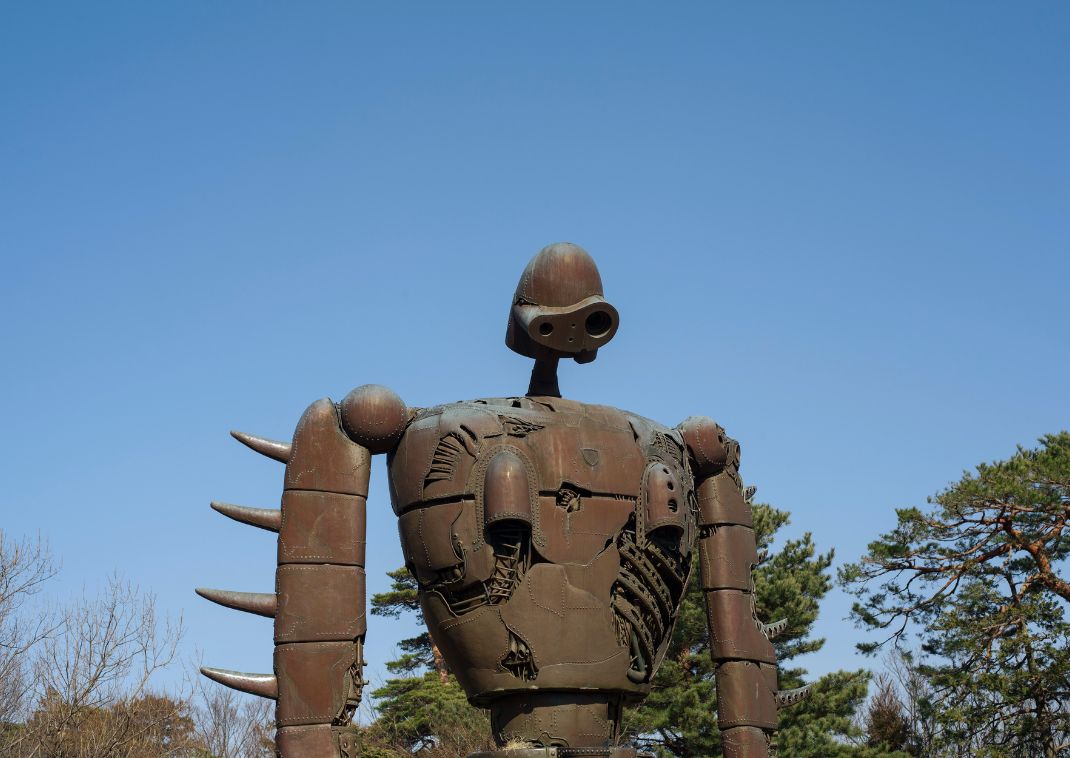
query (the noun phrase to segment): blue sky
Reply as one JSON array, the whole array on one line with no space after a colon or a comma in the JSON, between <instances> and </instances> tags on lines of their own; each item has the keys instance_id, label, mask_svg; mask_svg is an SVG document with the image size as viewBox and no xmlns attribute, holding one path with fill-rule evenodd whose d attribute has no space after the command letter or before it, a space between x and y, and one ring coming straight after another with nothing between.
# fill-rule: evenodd
<instances>
[{"instance_id":1,"label":"blue sky","mask_svg":"<svg viewBox=\"0 0 1070 758\"><path fill-rule=\"evenodd\" d=\"M272 659L270 621L221 609L193 596L194 585L266 591L273 583L274 540L210 512L211 498L265 507L278 504L282 467L246 451L226 435L230 428L286 439L305 405L365 383L386 383L411 405L524 392L530 363L502 346L510 294L527 259L550 241L572 240L592 252L623 322L617 336L593 364L562 366L561 390L575 399L617 405L673 425L692 413L713 416L742 442L744 475L765 500L793 513L788 535L811 531L818 546L850 561L894 521L894 507L919 504L971 466L1070 425L1067 283L1070 278L1070 47L1070 9L1059 3L623 3L458 4L108 3L8 4L0 13L0 337L4 358L0 381L0 526L12 536L41 533L64 563L53 597L91 590L115 570L157 593L161 608L186 620L185 652L227 668L266 672ZM402 561L381 460L373 472L368 582L373 593ZM869 664L852 653L861 636L844 618L850 603L837 590L826 599L817 629L830 643L804 662L814 673ZM410 627L372 617L367 650L374 682Z\"/></svg>"}]
</instances>

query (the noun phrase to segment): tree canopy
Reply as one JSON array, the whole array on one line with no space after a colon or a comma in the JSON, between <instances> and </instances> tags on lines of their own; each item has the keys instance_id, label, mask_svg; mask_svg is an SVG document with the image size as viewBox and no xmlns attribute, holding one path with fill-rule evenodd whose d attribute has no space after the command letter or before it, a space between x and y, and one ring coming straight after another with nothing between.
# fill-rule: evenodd
<instances>
[{"instance_id":1,"label":"tree canopy","mask_svg":"<svg viewBox=\"0 0 1070 758\"><path fill-rule=\"evenodd\" d=\"M363 753L370 758L402 758L416 751L428 758L455 756L490 747L490 725L485 712L469 705L462 689L448 669L442 656L433 644L429 633L425 631L415 637L399 640L399 658L387 663L388 670L396 676L371 693L376 703L376 720L361 731ZM397 618L404 613L415 614L422 621L416 582L407 569L401 568L388 573L392 581L391 590L372 596L371 612L376 615Z\"/></svg>"},{"instance_id":2,"label":"tree canopy","mask_svg":"<svg viewBox=\"0 0 1070 758\"><path fill-rule=\"evenodd\" d=\"M1070 550L1070 434L1064 432L1043 437L1035 449L1019 448L1009 459L981 465L928 500L930 507L897 509L897 527L870 544L861 561L841 567L840 580L857 597L851 613L859 625L882 636L859 646L869 653L884 643L909 644L908 638L916 634L923 658L916 664L929 685L925 705L936 728L929 754L943 756L1057 756L1070 751L1070 628L1066 615L1070 594L1066 561Z\"/></svg>"}]
</instances>

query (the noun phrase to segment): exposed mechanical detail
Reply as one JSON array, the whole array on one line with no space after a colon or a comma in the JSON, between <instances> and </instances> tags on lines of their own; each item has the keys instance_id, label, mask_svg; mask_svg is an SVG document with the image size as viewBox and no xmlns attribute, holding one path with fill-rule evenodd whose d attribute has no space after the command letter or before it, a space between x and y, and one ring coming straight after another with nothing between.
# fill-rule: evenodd
<instances>
[{"instance_id":1,"label":"exposed mechanical detail","mask_svg":"<svg viewBox=\"0 0 1070 758\"><path fill-rule=\"evenodd\" d=\"M620 569L615 586L612 607L618 618L618 635L628 643L631 662L628 672L629 679L636 682L648 682L653 669L660 660L670 639L676 612L688 578L686 562L674 548L665 549L652 540L646 540L641 548L637 543L634 529L627 529L621 532L617 545L620 553Z\"/></svg>"},{"instance_id":2,"label":"exposed mechanical detail","mask_svg":"<svg viewBox=\"0 0 1070 758\"><path fill-rule=\"evenodd\" d=\"M522 579L530 561L530 529L515 521L499 525L494 529L489 541L494 551L494 568L492 576L485 586L487 602L492 605L508 602Z\"/></svg>"},{"instance_id":3,"label":"exposed mechanical detail","mask_svg":"<svg viewBox=\"0 0 1070 758\"><path fill-rule=\"evenodd\" d=\"M357 758L360 747L346 727L361 700L364 682L366 504L371 454L387 453L391 498L407 567L416 580L422 609L432 640L472 703L489 709L497 748L468 758L640 758L634 748L618 745L623 705L643 699L670 643L697 546L717 680L718 714L725 758L770 758L778 708L803 698L806 688L777 693L776 654L769 640L786 629L786 621L764 625L755 615L751 569L759 562L749 504L754 488L742 489L738 447L713 420L694 416L673 429L616 408L581 403L560 397L556 368L563 357L589 363L616 332L619 314L605 299L596 265L580 247L563 243L543 249L525 269L511 304L506 341L510 349L535 360L527 396L483 399L418 409L406 407L394 392L372 384L356 388L338 404L318 400L303 415L290 443L234 432L241 443L286 465L281 510L215 503L212 507L229 518L279 534L275 592L198 591L212 602L274 619L274 674L251 674L204 668L204 674L225 685L276 700L277 744L281 758Z\"/></svg>"},{"instance_id":4,"label":"exposed mechanical detail","mask_svg":"<svg viewBox=\"0 0 1070 758\"><path fill-rule=\"evenodd\" d=\"M464 450L464 446L458 438L452 435L447 435L440 439L433 453L429 470L424 480L425 487L439 481L448 481L453 478L461 454Z\"/></svg>"},{"instance_id":5,"label":"exposed mechanical detail","mask_svg":"<svg viewBox=\"0 0 1070 758\"><path fill-rule=\"evenodd\" d=\"M531 650L527 643L510 629L509 636L509 645L508 652L500 664L517 678L524 681L530 681L535 679L537 675L537 670Z\"/></svg>"},{"instance_id":6,"label":"exposed mechanical detail","mask_svg":"<svg viewBox=\"0 0 1070 758\"><path fill-rule=\"evenodd\" d=\"M567 513L571 513L579 511L582 505L582 495L578 490L570 486L563 486L556 494L556 505L561 508Z\"/></svg>"}]
</instances>

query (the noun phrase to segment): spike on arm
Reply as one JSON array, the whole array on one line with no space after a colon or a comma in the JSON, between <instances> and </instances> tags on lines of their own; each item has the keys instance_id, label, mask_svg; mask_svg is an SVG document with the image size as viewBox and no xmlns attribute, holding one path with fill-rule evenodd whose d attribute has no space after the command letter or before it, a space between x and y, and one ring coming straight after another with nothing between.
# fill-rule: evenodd
<instances>
[{"instance_id":1,"label":"spike on arm","mask_svg":"<svg viewBox=\"0 0 1070 758\"><path fill-rule=\"evenodd\" d=\"M760 629L767 639L772 640L784 632L788 624L788 620L786 618L771 624L760 623Z\"/></svg>"},{"instance_id":2,"label":"spike on arm","mask_svg":"<svg viewBox=\"0 0 1070 758\"><path fill-rule=\"evenodd\" d=\"M238 431L230 431L231 435L238 441L257 452L282 463L287 463L291 456L291 444L272 440Z\"/></svg>"},{"instance_id":3,"label":"spike on arm","mask_svg":"<svg viewBox=\"0 0 1070 758\"><path fill-rule=\"evenodd\" d=\"M203 667L199 670L204 676L218 683L233 689L250 694L270 699L278 699L278 682L276 676L269 674L253 674L221 669Z\"/></svg>"},{"instance_id":4,"label":"spike on arm","mask_svg":"<svg viewBox=\"0 0 1070 758\"><path fill-rule=\"evenodd\" d=\"M212 509L234 520L273 532L279 532L282 521L282 512L278 509L255 508L213 501L210 505Z\"/></svg>"},{"instance_id":5,"label":"spike on arm","mask_svg":"<svg viewBox=\"0 0 1070 758\"><path fill-rule=\"evenodd\" d=\"M196 588L196 593L206 599L226 607L247 612L266 617L272 617L276 615L278 602L276 593L256 593L200 588Z\"/></svg>"},{"instance_id":6,"label":"spike on arm","mask_svg":"<svg viewBox=\"0 0 1070 758\"><path fill-rule=\"evenodd\" d=\"M809 696L811 692L811 686L809 684L798 688L787 690L781 690L776 693L776 700L777 708L780 709L796 704Z\"/></svg>"}]
</instances>

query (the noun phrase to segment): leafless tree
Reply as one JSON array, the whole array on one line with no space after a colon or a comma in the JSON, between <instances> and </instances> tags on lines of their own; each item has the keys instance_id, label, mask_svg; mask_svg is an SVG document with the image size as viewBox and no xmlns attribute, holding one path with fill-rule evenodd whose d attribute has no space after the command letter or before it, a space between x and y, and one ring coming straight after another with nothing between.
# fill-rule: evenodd
<instances>
[{"instance_id":1,"label":"leafless tree","mask_svg":"<svg viewBox=\"0 0 1070 758\"><path fill-rule=\"evenodd\" d=\"M33 686L29 694L34 702L34 711L11 739L7 752L29 758L57 757L88 758L134 755L181 755L171 732L191 730L185 699L157 696L148 689L153 675L174 661L182 634L182 623L157 618L155 597L114 576L97 598L86 598L61 613L53 632L38 642L32 664ZM146 746L147 736L159 733L163 741L159 750Z\"/></svg>"},{"instance_id":2,"label":"leafless tree","mask_svg":"<svg viewBox=\"0 0 1070 758\"><path fill-rule=\"evenodd\" d=\"M271 701L242 695L230 689L206 682L197 675L193 711L198 738L208 752L218 758L270 758L275 755L275 747L272 738L274 727L274 715Z\"/></svg>"},{"instance_id":3,"label":"leafless tree","mask_svg":"<svg viewBox=\"0 0 1070 758\"><path fill-rule=\"evenodd\" d=\"M915 753L919 755L931 755L934 750L935 733L937 729L932 712L933 688L919 669L915 654L901 649L892 649L885 658L888 674L895 683L908 720Z\"/></svg>"},{"instance_id":4,"label":"leafless tree","mask_svg":"<svg viewBox=\"0 0 1070 758\"><path fill-rule=\"evenodd\" d=\"M56 621L52 614L40 608L30 610L43 585L56 574L57 568L46 543L39 538L16 541L9 539L0 529L0 724L9 724L24 718L32 680L29 675L30 661L35 647L54 630Z\"/></svg>"},{"instance_id":5,"label":"leafless tree","mask_svg":"<svg viewBox=\"0 0 1070 758\"><path fill-rule=\"evenodd\" d=\"M67 606L50 610L39 602L41 591L58 570L46 543L40 539L11 540L0 530L0 756L7 758L190 758L210 755L216 758L267 758L274 755L270 702L246 697L213 685L204 686L197 677L176 692L163 693L153 689L154 676L175 661L182 635L182 622L159 617L155 596L113 575L96 596L84 596Z\"/></svg>"}]
</instances>

